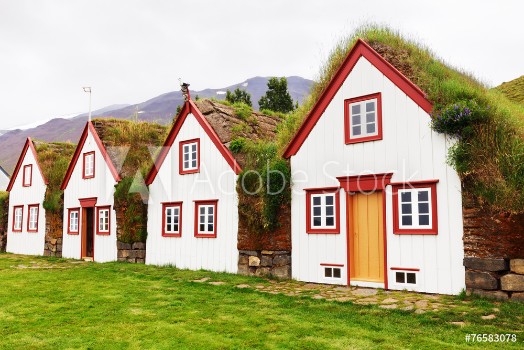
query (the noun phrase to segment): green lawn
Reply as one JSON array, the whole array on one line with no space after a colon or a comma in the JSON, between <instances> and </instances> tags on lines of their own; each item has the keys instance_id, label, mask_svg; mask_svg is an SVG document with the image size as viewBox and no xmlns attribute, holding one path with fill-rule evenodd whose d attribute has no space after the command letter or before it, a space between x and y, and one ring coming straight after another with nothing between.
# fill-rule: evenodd
<instances>
[{"instance_id":1,"label":"green lawn","mask_svg":"<svg viewBox=\"0 0 524 350\"><path fill-rule=\"evenodd\" d=\"M264 279L199 271L191 271L121 263L98 264L59 259L0 254L0 349L132 349L215 348L322 349L337 348L348 349L379 348L390 349L409 348L420 349L522 347L524 339L523 328L524 305L515 303L497 303L476 298L472 299L448 298L453 307L441 311L416 314L410 311L385 310L375 306L355 305L349 302L344 303L260 292L253 288L237 289L238 284L258 285L271 283ZM494 343L465 343L466 333L513 333L518 332L518 343L506 343L502 346ZM496 319L484 320L479 317L493 312L493 308L498 309ZM453 325L450 321L466 321L466 326ZM210 281L223 281L224 285L211 285ZM205 277L211 278L206 282L192 282Z\"/></svg>"}]
</instances>

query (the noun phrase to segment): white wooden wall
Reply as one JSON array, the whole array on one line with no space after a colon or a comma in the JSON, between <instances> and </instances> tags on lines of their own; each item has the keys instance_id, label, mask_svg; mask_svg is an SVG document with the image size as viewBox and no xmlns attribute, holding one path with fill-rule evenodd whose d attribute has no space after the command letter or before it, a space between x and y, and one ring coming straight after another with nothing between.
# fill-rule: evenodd
<instances>
[{"instance_id":1,"label":"white wooden wall","mask_svg":"<svg viewBox=\"0 0 524 350\"><path fill-rule=\"evenodd\" d=\"M36 160L32 151L28 149L16 178L9 196L9 212L6 251L12 253L34 255L43 255L45 242L45 228L46 224L45 211L43 207L43 201L45 196L46 186L39 169ZM36 204L40 205L39 209L38 228L38 232L28 232L28 218L29 212L28 205ZM23 213L22 232L12 232L13 222L13 207L23 205ZM29 187L23 187L23 174L24 166L32 163L32 185Z\"/></svg>"},{"instance_id":2,"label":"white wooden wall","mask_svg":"<svg viewBox=\"0 0 524 350\"><path fill-rule=\"evenodd\" d=\"M1 170L0 172L0 191L5 191L8 185L10 180L8 176L4 173Z\"/></svg>"},{"instance_id":3,"label":"white wooden wall","mask_svg":"<svg viewBox=\"0 0 524 350\"><path fill-rule=\"evenodd\" d=\"M462 236L463 232L461 190L460 179L454 170L447 165L446 157L450 143L445 137L432 131L430 127L430 116L423 110L368 61L362 56L296 155L291 158L293 176L292 215L292 275L298 280L327 283L319 263L336 263L345 264L341 284L346 284L347 253L346 248L346 203L345 194L341 192L341 234L306 234L305 188L340 186L336 176L348 176L361 174L393 172L392 182L438 179L437 189L438 205L438 235L393 235L391 185L387 189L386 209L387 231L387 264L390 289L409 289L407 284L395 285L395 273L389 267L420 268L413 290L457 295L465 286L464 276ZM345 145L343 132L344 122L344 100L377 92L382 92L383 140Z\"/></svg>"},{"instance_id":4,"label":"white wooden wall","mask_svg":"<svg viewBox=\"0 0 524 350\"><path fill-rule=\"evenodd\" d=\"M97 197L97 201L96 206L111 206L111 224L110 235L96 235L96 207L94 213L94 218L95 222L94 227L95 232L94 245L94 261L99 262L117 261L116 234L116 214L113 208L114 202L114 192L116 183L90 131L79 158L73 171L68 185L64 192L64 213L63 236L63 249L62 253L63 257L81 259L81 234L75 235L71 235L67 233L68 227L68 209L80 207L79 199L93 197ZM95 177L91 179L83 179L83 154L91 151L95 151ZM81 225L82 219L80 216L79 225L81 231Z\"/></svg>"},{"instance_id":5,"label":"white wooden wall","mask_svg":"<svg viewBox=\"0 0 524 350\"><path fill-rule=\"evenodd\" d=\"M194 270L201 269L236 273L238 260L237 240L238 228L238 199L236 191L236 175L193 115L189 113L153 183L149 186L148 229L146 263L158 265L173 265L179 268L185 268ZM209 200L218 199L217 209L218 215L216 238L194 238L194 200ZM179 142L200 137L200 173L179 175ZM182 237L162 237L162 202L183 201L182 218Z\"/></svg>"}]
</instances>

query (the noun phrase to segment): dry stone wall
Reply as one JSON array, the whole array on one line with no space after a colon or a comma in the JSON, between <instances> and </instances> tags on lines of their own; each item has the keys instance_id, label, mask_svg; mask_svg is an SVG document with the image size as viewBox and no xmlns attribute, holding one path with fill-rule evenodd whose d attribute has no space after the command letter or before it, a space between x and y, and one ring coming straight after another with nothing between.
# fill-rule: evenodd
<instances>
[{"instance_id":1,"label":"dry stone wall","mask_svg":"<svg viewBox=\"0 0 524 350\"><path fill-rule=\"evenodd\" d=\"M272 276L285 279L291 278L291 252L289 251L252 250L240 250L239 252L238 273L244 275L267 276Z\"/></svg>"}]
</instances>

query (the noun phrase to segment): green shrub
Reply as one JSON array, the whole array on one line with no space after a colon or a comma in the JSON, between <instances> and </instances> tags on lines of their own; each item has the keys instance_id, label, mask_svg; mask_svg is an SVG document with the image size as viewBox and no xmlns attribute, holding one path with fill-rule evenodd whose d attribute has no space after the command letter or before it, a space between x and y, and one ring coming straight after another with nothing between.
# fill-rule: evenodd
<instances>
[{"instance_id":1,"label":"green shrub","mask_svg":"<svg viewBox=\"0 0 524 350\"><path fill-rule=\"evenodd\" d=\"M246 143L246 139L242 137L238 137L240 138L233 139L230 144L229 147L229 148L234 154L242 152L243 148L244 148Z\"/></svg>"}]
</instances>

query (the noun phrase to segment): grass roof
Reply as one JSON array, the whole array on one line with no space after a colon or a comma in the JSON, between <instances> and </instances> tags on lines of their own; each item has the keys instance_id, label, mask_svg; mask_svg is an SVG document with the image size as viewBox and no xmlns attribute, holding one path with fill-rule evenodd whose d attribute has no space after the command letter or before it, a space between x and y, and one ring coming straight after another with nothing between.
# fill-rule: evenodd
<instances>
[{"instance_id":1,"label":"grass roof","mask_svg":"<svg viewBox=\"0 0 524 350\"><path fill-rule=\"evenodd\" d=\"M413 41L386 27L364 26L340 42L336 48L332 51L328 60L321 68L317 83L313 86L311 94L296 111L287 118L278 135L278 146L281 154L309 112L338 69L358 38L362 39L426 93L428 100L434 104L433 119L456 105L465 104L478 106L485 118L481 120L474 120L467 126L468 132L465 137L460 138L449 154L449 161L459 173L467 191L475 195L481 203L502 211L524 212L524 106L512 101L513 97L507 97L497 89L490 89L470 74L452 67L439 58L425 46Z\"/></svg>"}]
</instances>

